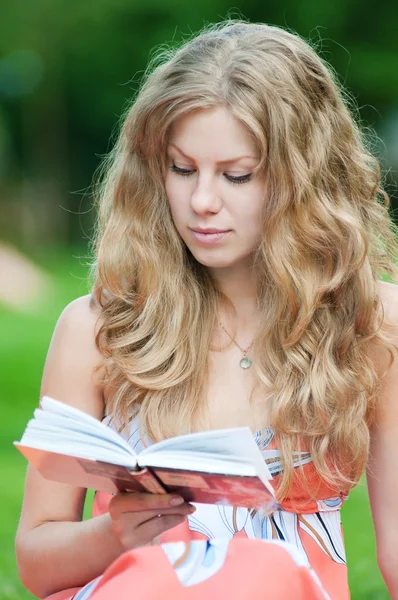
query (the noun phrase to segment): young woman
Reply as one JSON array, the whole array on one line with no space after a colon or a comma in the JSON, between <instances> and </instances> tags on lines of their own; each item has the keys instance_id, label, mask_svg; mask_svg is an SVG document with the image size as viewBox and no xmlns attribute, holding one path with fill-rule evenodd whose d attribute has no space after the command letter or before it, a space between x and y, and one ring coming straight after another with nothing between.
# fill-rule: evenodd
<instances>
[{"instance_id":1,"label":"young woman","mask_svg":"<svg viewBox=\"0 0 398 600\"><path fill-rule=\"evenodd\" d=\"M238 507L188 504L170 495L132 494L96 495L93 519L81 521L85 491L45 480L30 467L17 539L17 558L22 582L39 597L91 599L225 596L252 597L266 590L269 598L349 598L340 509L351 488L357 484L366 466L377 542L378 561L392 598L398 600L398 572L394 564L398 541L398 520L394 499L398 491L396 461L398 441L398 372L396 349L398 338L398 286L380 281L382 272L396 277L397 242L376 160L370 155L331 71L304 40L279 28L238 22L211 27L173 52L163 54L148 76L125 118L117 145L108 160L100 193L93 294L75 300L61 313L46 361L41 392L74 405L118 428L135 447L187 431L249 425L271 469L282 509L269 516Z\"/></svg>"}]
</instances>

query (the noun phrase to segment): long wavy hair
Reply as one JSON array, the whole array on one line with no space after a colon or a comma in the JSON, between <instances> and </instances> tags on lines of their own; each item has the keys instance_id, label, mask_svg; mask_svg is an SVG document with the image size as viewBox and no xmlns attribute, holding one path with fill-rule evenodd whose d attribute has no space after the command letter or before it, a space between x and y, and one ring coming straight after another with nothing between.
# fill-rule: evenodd
<instances>
[{"instance_id":1,"label":"long wavy hair","mask_svg":"<svg viewBox=\"0 0 398 600\"><path fill-rule=\"evenodd\" d=\"M263 393L267 421L274 429L284 467L278 491L279 499L287 497L293 476L292 454L305 440L320 476L340 491L358 482L368 460L369 431L382 378L369 354L370 346L387 348L393 361L376 280L385 272L396 278L397 232L388 212L390 201L381 186L378 161L374 158L334 74L305 40L278 27L230 21L208 27L175 49L162 48L152 60L136 97L123 118L120 133L114 148L103 163L98 191L98 223L94 243L95 253L93 294L102 309L97 344L104 358L108 394L106 410L125 425L139 410L141 427L153 441L206 427L206 396L208 357L220 302L226 301L205 267L194 259L174 227L164 185L166 148L170 127L175 120L193 111L225 106L255 136L261 157L260 168L267 172L261 241L254 257L261 325L254 347L255 367Z\"/></svg>"}]
</instances>

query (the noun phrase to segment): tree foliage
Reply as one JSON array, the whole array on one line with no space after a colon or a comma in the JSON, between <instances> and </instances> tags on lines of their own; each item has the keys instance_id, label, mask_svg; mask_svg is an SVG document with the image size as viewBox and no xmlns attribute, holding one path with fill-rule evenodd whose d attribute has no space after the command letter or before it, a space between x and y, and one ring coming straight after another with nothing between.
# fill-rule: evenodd
<instances>
[{"instance_id":1,"label":"tree foliage","mask_svg":"<svg viewBox=\"0 0 398 600\"><path fill-rule=\"evenodd\" d=\"M89 208L89 198L82 193L89 188L92 176L101 156L109 150L111 136L128 101L135 92L153 47L166 42L179 41L207 23L218 21L229 16L280 25L295 31L312 42L335 70L357 104L363 125L378 129L388 148L379 147L386 166L394 170L398 164L398 149L389 131L397 127L398 69L398 44L396 34L398 4L395 0L379 2L376 11L373 0L287 0L281 2L241 0L232 7L226 0L199 0L195 4L179 0L134 2L130 0L85 0L81 3L62 0L14 0L3 7L0 25L0 115L0 156L3 165L0 171L0 185L3 192L0 202L0 222L3 212L12 215L11 203L35 218L34 214L50 215L53 225L49 228L35 224L30 235L17 226L1 231L3 237L47 235L51 231L68 239L79 239L82 235L81 226L90 223L91 217L73 217L70 212L86 212ZM59 204L65 209L59 216Z\"/></svg>"}]
</instances>

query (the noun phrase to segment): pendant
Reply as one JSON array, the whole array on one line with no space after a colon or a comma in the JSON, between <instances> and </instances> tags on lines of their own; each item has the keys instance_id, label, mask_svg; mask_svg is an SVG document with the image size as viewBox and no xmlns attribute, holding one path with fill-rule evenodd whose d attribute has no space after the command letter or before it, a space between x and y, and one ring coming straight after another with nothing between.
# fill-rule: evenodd
<instances>
[{"instance_id":1,"label":"pendant","mask_svg":"<svg viewBox=\"0 0 398 600\"><path fill-rule=\"evenodd\" d=\"M246 356L245 357L241 359L240 364L241 368L246 369L248 369L251 365L252 364L252 360Z\"/></svg>"}]
</instances>

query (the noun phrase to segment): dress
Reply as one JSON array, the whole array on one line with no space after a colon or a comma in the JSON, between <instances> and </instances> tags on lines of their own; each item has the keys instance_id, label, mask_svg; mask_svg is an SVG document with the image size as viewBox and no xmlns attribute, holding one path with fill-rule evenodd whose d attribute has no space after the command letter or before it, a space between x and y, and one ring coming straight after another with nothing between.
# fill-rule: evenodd
<instances>
[{"instance_id":1,"label":"dress","mask_svg":"<svg viewBox=\"0 0 398 600\"><path fill-rule=\"evenodd\" d=\"M277 600L281 599L314 600L350 600L343 536L341 527L340 510L347 496L347 492L332 490L317 474L308 451L294 455L295 474L289 498L281 504L283 509L270 516L262 515L260 511L221 505L195 504L197 510L183 523L161 535L159 546L149 546L126 552L109 567L102 577L79 590L67 590L53 595L46 600L102 600L131 598L124 590L134 590L134 597L147 600L164 597L189 599L201 597L205 594L211 597L248 598L261 597L261 592L267 589L267 597ZM254 437L274 478L273 485L277 485L281 469L280 455L276 445L272 428L268 427L263 434L259 430ZM144 447L138 431L137 417L130 425L130 434L122 430L123 436L138 453ZM105 513L111 495L98 491L94 499L93 516ZM317 500L309 500L309 489L316 490ZM306 483L297 466L302 462ZM107 417L108 426L113 422Z\"/></svg>"}]
</instances>

